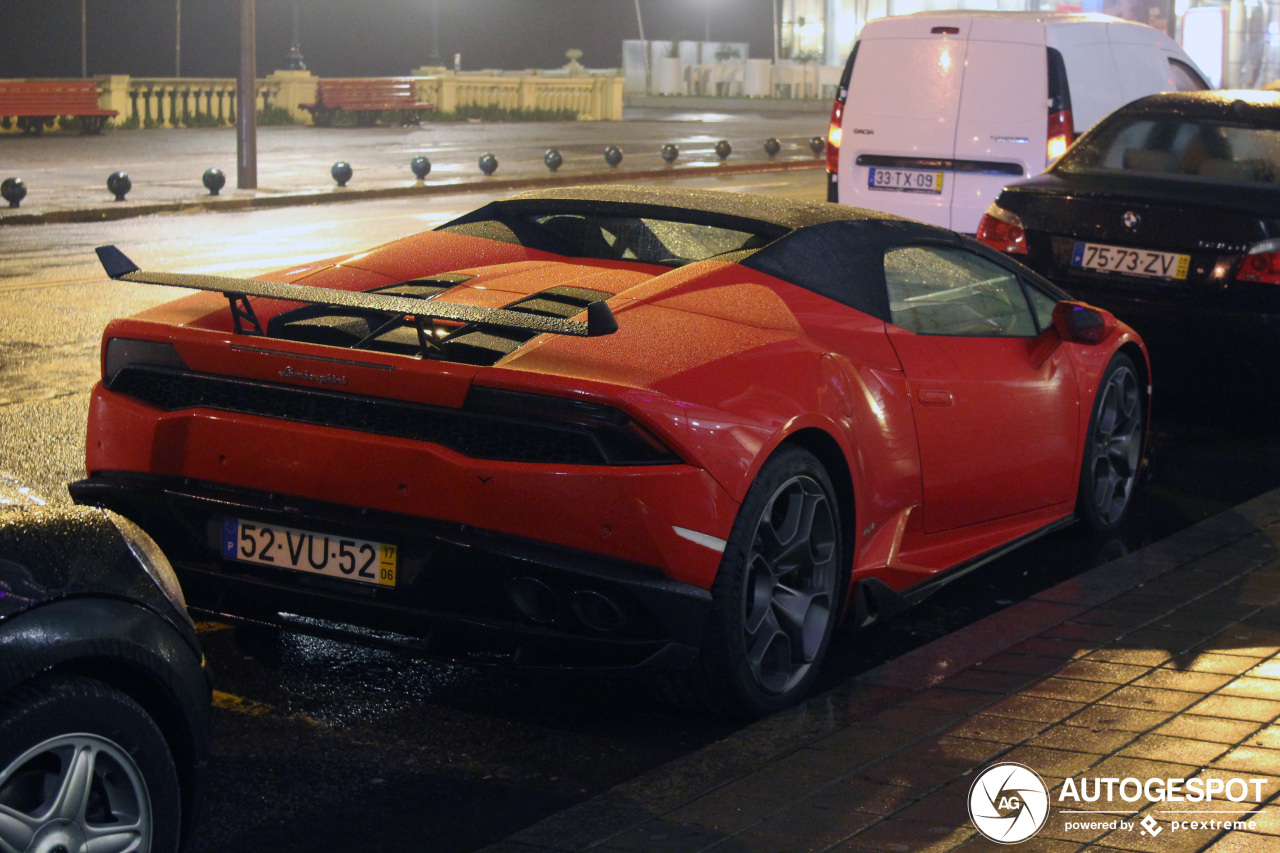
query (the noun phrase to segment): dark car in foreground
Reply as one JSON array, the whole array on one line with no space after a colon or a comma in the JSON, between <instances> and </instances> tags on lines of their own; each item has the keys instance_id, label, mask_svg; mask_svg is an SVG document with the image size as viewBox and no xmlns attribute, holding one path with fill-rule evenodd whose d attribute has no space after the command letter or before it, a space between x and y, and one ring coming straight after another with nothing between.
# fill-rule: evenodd
<instances>
[{"instance_id":1,"label":"dark car in foreground","mask_svg":"<svg viewBox=\"0 0 1280 853\"><path fill-rule=\"evenodd\" d=\"M1280 328L1280 92L1220 91L1158 94L1135 101L1112 113L1083 136L1044 174L1007 185L980 223L978 239L1019 259L1077 297L1110 310L1141 332L1150 346L1158 380L1164 365L1181 364L1214 353L1264 366L1280 364L1276 344Z\"/></svg>"},{"instance_id":2,"label":"dark car in foreground","mask_svg":"<svg viewBox=\"0 0 1280 853\"><path fill-rule=\"evenodd\" d=\"M81 507L52 507L15 480L0 473L0 849L19 851L80 851L174 853L191 830L207 761L211 694L202 655L172 569L152 540L131 522L108 511Z\"/></svg>"},{"instance_id":3,"label":"dark car in foreground","mask_svg":"<svg viewBox=\"0 0 1280 853\"><path fill-rule=\"evenodd\" d=\"M844 206L726 193L616 187L539 191L492 203L443 226L360 253L313 262L255 280L143 271L112 246L98 250L108 273L125 283L160 283L205 291L108 326L89 418L87 479L70 486L76 501L113 507L153 532L172 559L193 606L303 628L287 614L400 633L439 655L529 667L644 667L664 698L719 710L759 715L798 700L812 684L835 625L844 617L866 625L1011 547L1082 517L1102 529L1117 525L1130 504L1146 441L1147 359L1139 337L1104 312L1068 300L1054 285L972 240L925 224Z\"/></svg>"}]
</instances>

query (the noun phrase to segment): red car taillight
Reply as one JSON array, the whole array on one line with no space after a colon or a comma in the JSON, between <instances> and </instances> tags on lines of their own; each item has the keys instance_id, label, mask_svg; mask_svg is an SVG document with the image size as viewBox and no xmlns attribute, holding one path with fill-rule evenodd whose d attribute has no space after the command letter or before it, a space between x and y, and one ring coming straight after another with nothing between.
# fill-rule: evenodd
<instances>
[{"instance_id":1,"label":"red car taillight","mask_svg":"<svg viewBox=\"0 0 1280 853\"><path fill-rule=\"evenodd\" d=\"M1280 284L1280 239L1271 239L1254 245L1244 257L1236 276L1236 280L1272 284Z\"/></svg>"},{"instance_id":2,"label":"red car taillight","mask_svg":"<svg viewBox=\"0 0 1280 853\"><path fill-rule=\"evenodd\" d=\"M976 236L978 240L999 251L1009 254L1027 254L1026 237L1020 218L1015 214L1003 209L993 202L987 210L979 224Z\"/></svg>"},{"instance_id":3,"label":"red car taillight","mask_svg":"<svg viewBox=\"0 0 1280 853\"><path fill-rule=\"evenodd\" d=\"M841 126L842 115L844 103L840 99L836 99L833 106L827 137L826 152L826 167L829 174L836 174L838 170L839 150L842 135Z\"/></svg>"},{"instance_id":4,"label":"red car taillight","mask_svg":"<svg viewBox=\"0 0 1280 853\"><path fill-rule=\"evenodd\" d=\"M1051 112L1048 117L1048 124L1046 156L1050 162L1063 155L1074 139L1074 128L1071 110L1066 109L1055 112Z\"/></svg>"}]
</instances>

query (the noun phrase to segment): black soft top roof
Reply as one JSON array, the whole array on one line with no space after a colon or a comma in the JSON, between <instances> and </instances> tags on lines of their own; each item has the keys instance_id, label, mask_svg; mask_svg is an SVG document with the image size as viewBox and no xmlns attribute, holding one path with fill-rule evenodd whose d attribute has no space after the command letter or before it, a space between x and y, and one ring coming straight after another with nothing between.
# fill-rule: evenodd
<instances>
[{"instance_id":1,"label":"black soft top roof","mask_svg":"<svg viewBox=\"0 0 1280 853\"><path fill-rule=\"evenodd\" d=\"M883 270L883 253L891 247L911 243L963 245L1006 266L1011 263L983 245L948 230L890 214L826 202L812 202L733 192L616 185L600 187L575 187L527 192L489 204L437 228L562 254L564 245L551 241L547 232L526 222L529 216L551 213L654 218L732 229L760 234L768 243L720 257L772 276L885 320L890 317Z\"/></svg>"}]
</instances>

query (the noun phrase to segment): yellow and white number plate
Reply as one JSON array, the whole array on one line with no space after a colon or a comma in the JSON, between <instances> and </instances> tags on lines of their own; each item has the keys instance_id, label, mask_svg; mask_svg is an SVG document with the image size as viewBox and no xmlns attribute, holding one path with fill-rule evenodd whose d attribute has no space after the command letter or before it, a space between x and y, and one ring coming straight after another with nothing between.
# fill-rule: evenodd
<instances>
[{"instance_id":1,"label":"yellow and white number plate","mask_svg":"<svg viewBox=\"0 0 1280 853\"><path fill-rule=\"evenodd\" d=\"M221 550L223 558L384 586L396 586L397 545L342 537L226 516L224 520Z\"/></svg>"}]
</instances>

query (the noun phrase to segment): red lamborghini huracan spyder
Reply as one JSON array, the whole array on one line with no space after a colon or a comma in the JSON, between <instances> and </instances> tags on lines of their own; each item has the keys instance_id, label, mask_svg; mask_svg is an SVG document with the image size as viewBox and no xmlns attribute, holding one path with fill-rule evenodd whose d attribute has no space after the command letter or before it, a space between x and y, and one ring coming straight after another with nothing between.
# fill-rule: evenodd
<instances>
[{"instance_id":1,"label":"red lamborghini huracan spyder","mask_svg":"<svg viewBox=\"0 0 1280 853\"><path fill-rule=\"evenodd\" d=\"M316 631L366 627L439 655L536 667L644 666L667 699L730 713L763 714L798 700L810 688L837 620L868 624L1007 549L1079 517L1097 528L1115 527L1128 508L1143 460L1150 379L1142 341L1109 314L1073 301L1044 279L975 241L927 225L843 206L710 192L619 187L531 192L489 204L430 232L252 280L141 271L113 246L98 251L110 277L205 291L107 326L88 425L87 478L71 486L76 501L107 506L139 522L168 552L194 608Z\"/></svg>"}]
</instances>

